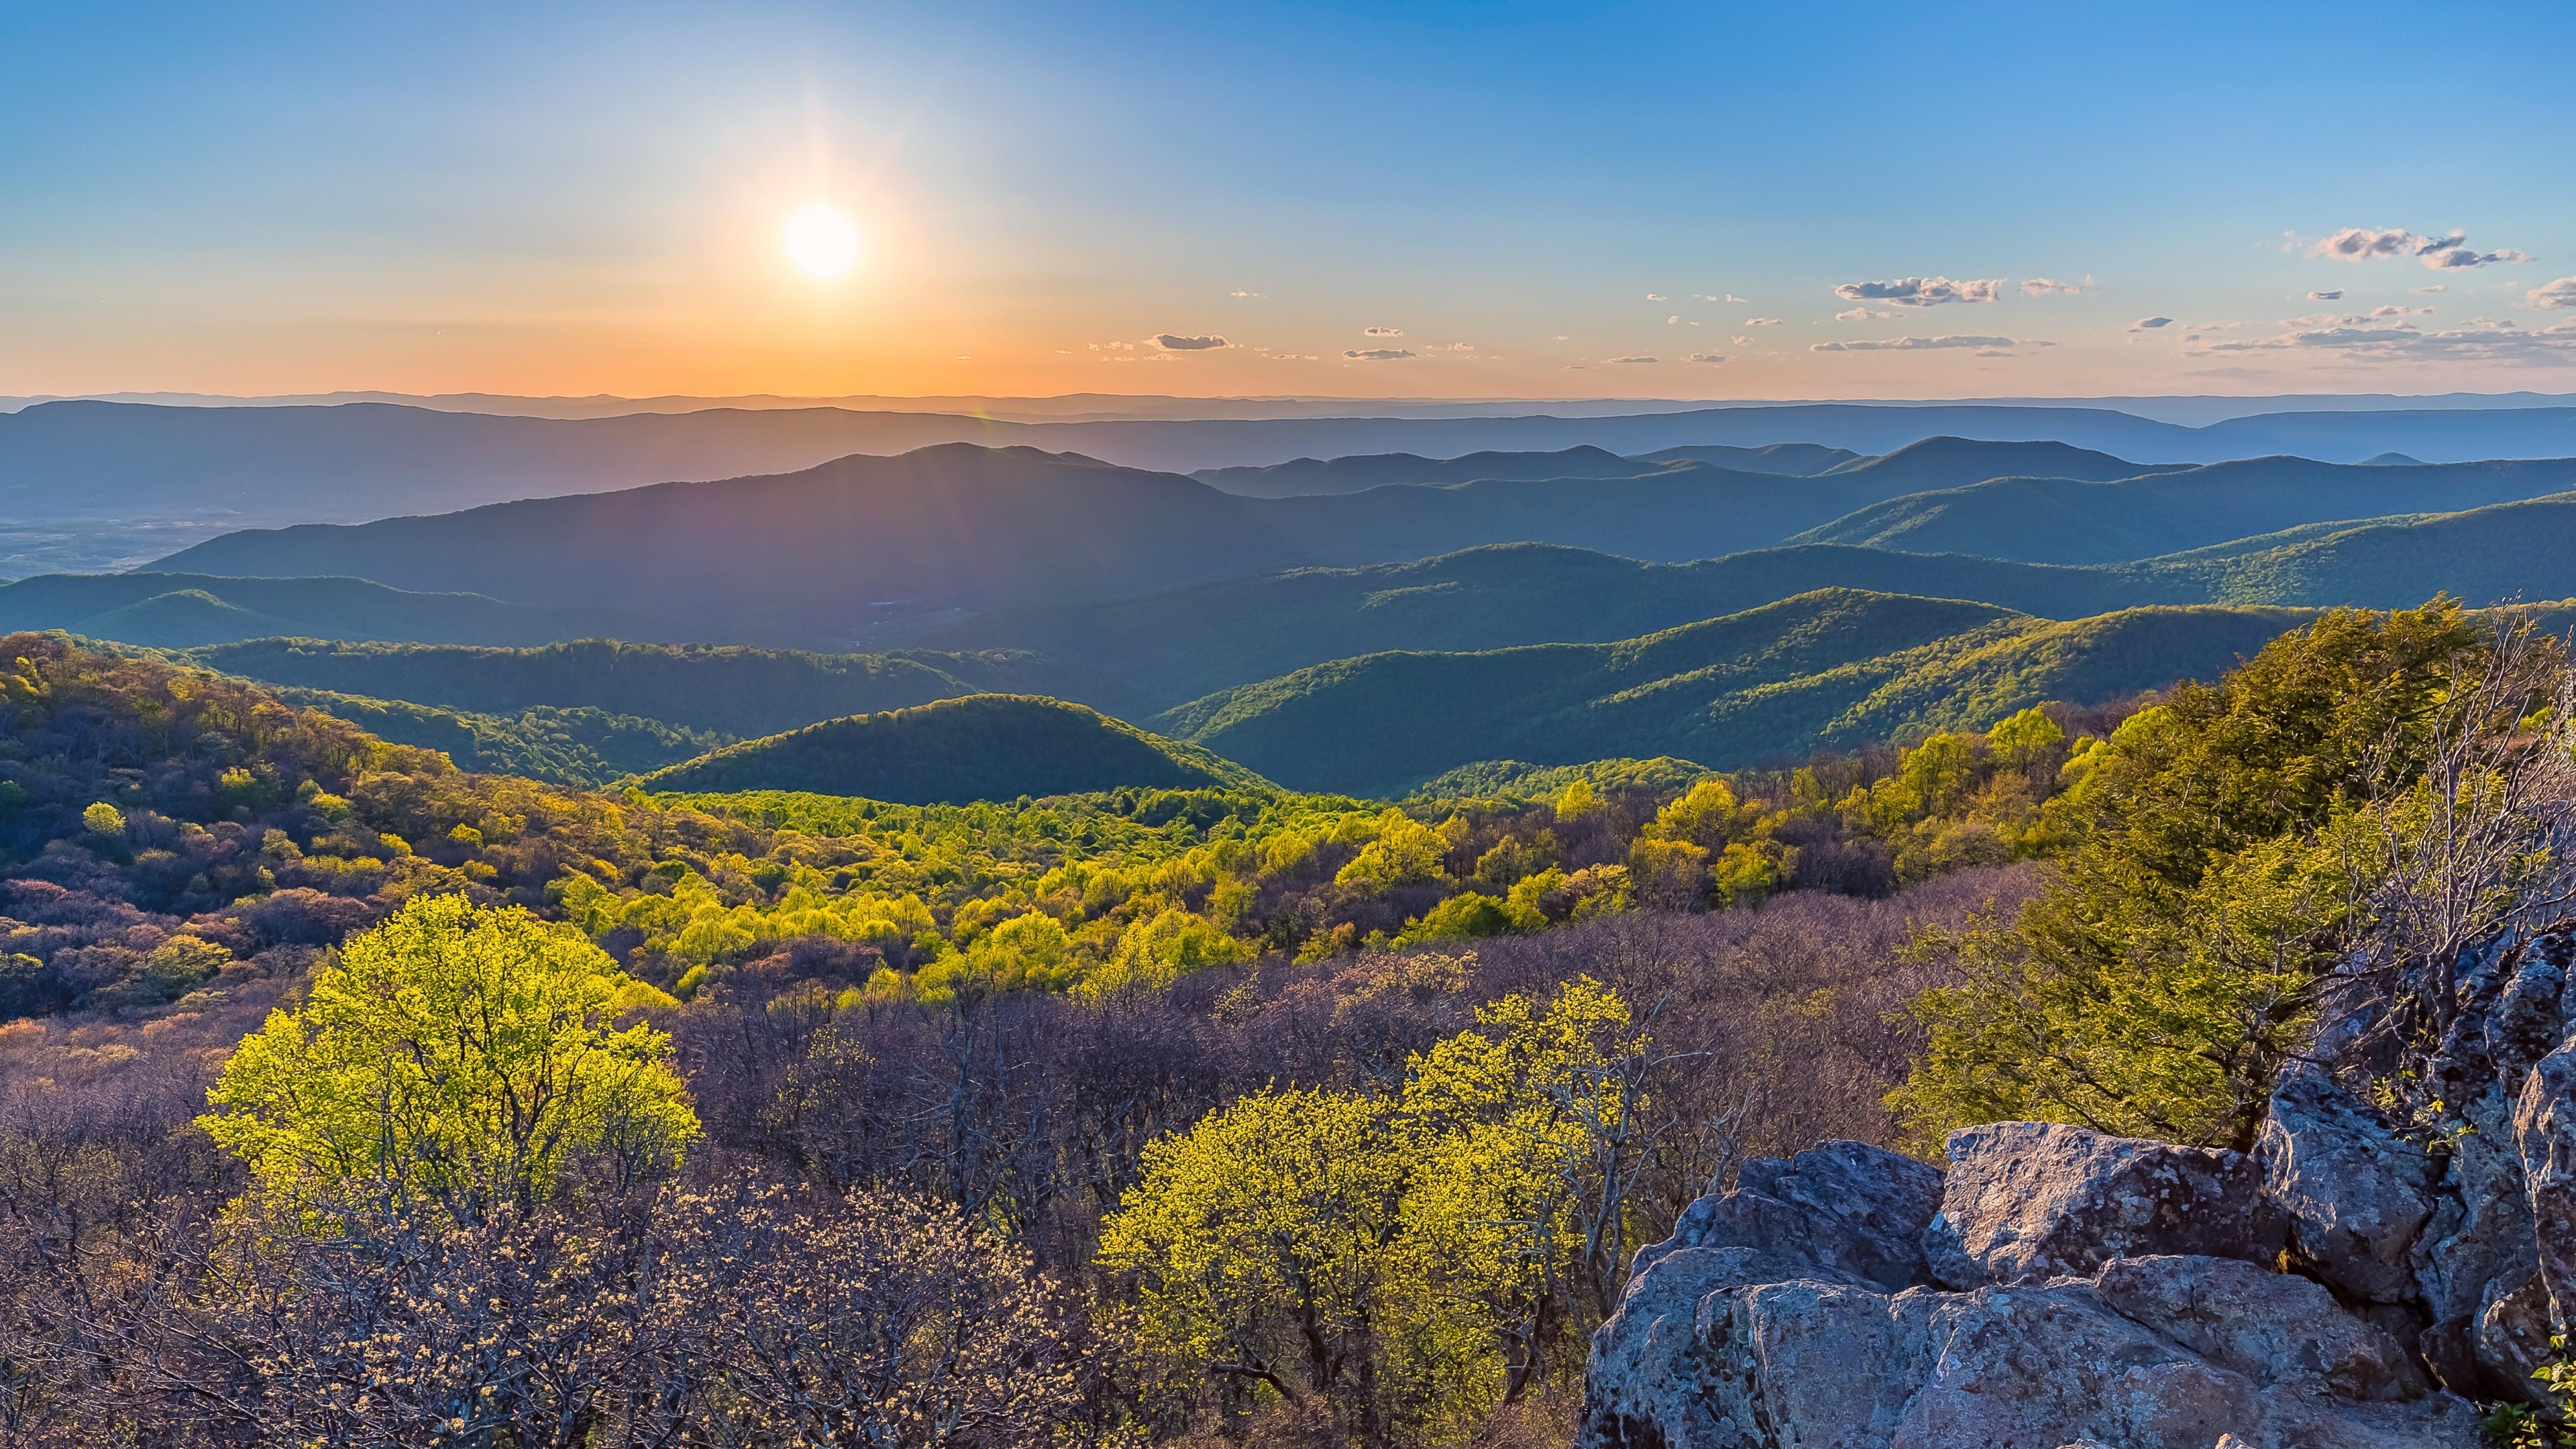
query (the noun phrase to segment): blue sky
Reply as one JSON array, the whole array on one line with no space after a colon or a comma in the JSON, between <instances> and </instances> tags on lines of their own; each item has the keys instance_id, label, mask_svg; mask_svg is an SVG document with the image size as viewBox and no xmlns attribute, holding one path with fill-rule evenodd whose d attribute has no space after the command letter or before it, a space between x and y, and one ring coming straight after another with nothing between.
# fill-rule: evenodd
<instances>
[{"instance_id":1,"label":"blue sky","mask_svg":"<svg viewBox=\"0 0 2576 1449\"><path fill-rule=\"evenodd\" d=\"M2576 291L2576 205L2568 147L2576 15L2561 5L2423 6L1057 5L911 5L58 7L14 17L0 76L0 391L997 392L1716 397L2576 389ZM786 266L776 239L788 212L819 199L848 211L868 241L858 270L824 283ZM2309 253L2351 228L2404 233L2358 263Z\"/></svg>"}]
</instances>

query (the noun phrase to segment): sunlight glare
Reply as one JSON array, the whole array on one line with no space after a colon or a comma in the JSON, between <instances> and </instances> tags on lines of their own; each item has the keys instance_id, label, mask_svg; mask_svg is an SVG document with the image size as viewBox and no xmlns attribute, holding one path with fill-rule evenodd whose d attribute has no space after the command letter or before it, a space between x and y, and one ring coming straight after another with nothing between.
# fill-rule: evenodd
<instances>
[{"instance_id":1,"label":"sunlight glare","mask_svg":"<svg viewBox=\"0 0 2576 1449\"><path fill-rule=\"evenodd\" d=\"M799 209L787 221L782 240L785 253L798 268L812 276L825 279L836 277L850 270L860 258L861 240L857 228L843 212L827 204L815 203Z\"/></svg>"}]
</instances>

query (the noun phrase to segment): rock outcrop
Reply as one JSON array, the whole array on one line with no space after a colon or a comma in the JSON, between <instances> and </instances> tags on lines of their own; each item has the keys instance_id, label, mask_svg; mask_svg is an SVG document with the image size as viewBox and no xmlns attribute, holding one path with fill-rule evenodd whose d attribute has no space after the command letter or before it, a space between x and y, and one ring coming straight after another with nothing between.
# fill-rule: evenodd
<instances>
[{"instance_id":1,"label":"rock outcrop","mask_svg":"<svg viewBox=\"0 0 2576 1449\"><path fill-rule=\"evenodd\" d=\"M2576 1051L2565 981L2576 940L2553 934L2512 949L2492 945L2406 983L2424 1010L2343 1002L2323 1031L2317 1059L2283 1075L2255 1151L2245 1154L2123 1139L2058 1124L2004 1122L1952 1134L1947 1170L1848 1141L1743 1168L1734 1189L1695 1202L1668 1241L1642 1252L1620 1308L1594 1341L1581 1441L1588 1449L2145 1449L2382 1449L2479 1445L2478 1402L2539 1399L2530 1376L2576 1319Z\"/></svg>"}]
</instances>

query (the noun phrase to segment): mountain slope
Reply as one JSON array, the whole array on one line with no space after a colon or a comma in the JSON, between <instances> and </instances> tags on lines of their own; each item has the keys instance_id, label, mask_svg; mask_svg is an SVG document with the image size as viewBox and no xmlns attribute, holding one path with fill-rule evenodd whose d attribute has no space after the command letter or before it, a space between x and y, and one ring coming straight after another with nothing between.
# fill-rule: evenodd
<instances>
[{"instance_id":1,"label":"mountain slope","mask_svg":"<svg viewBox=\"0 0 2576 1449\"><path fill-rule=\"evenodd\" d=\"M2343 525L2293 530L2273 538L2240 539L2222 548L2147 562L2166 580L2191 580L2194 591L2215 600L2369 604L2377 608L2446 591L2474 605L2562 598L2576 590L2569 559L2576 554L2576 492L2442 514L2367 519Z\"/></svg>"},{"instance_id":2,"label":"mountain slope","mask_svg":"<svg viewBox=\"0 0 2576 1449\"><path fill-rule=\"evenodd\" d=\"M2037 563L2086 564L2145 559L2317 522L2468 508L2576 489L2576 458L2431 466L2341 465L2275 456L2220 464L2110 483L2015 477L1889 499L1796 535L1792 542L1837 543L1924 553L1960 553Z\"/></svg>"},{"instance_id":3,"label":"mountain slope","mask_svg":"<svg viewBox=\"0 0 2576 1449\"><path fill-rule=\"evenodd\" d=\"M648 791L711 792L786 790L854 796L910 804L1019 799L1123 788L1270 788L1267 781L1203 749L1154 735L1079 705L1032 696L978 695L888 713L854 716L739 744L642 776L633 783Z\"/></svg>"},{"instance_id":4,"label":"mountain slope","mask_svg":"<svg viewBox=\"0 0 2576 1449\"><path fill-rule=\"evenodd\" d=\"M93 638L175 649L285 634L403 642L515 645L610 635L640 640L685 640L704 636L691 627L631 611L574 605L548 606L511 603L473 593L408 591L349 577L233 578L165 573L105 575L46 575L0 585L0 631L59 629Z\"/></svg>"},{"instance_id":5,"label":"mountain slope","mask_svg":"<svg viewBox=\"0 0 2576 1449\"><path fill-rule=\"evenodd\" d=\"M1553 766L1606 757L1676 756L1711 768L1733 768L1836 744L1950 725L1980 724L2046 699L2104 699L2218 672L2303 616L2279 609L2151 609L2064 624L1962 601L1827 590L1619 644L1550 645L1464 654L1390 653L1334 662L1202 699L1157 718L1157 726L1240 760L1289 786L1388 794L1466 764L1502 757Z\"/></svg>"},{"instance_id":6,"label":"mountain slope","mask_svg":"<svg viewBox=\"0 0 2576 1449\"><path fill-rule=\"evenodd\" d=\"M1762 550L1688 563L1654 564L1553 545L1513 544L1475 549L1402 564L1292 570L1092 605L999 612L930 631L923 642L941 649L1025 649L1120 676L1167 705L1325 661L1390 650L1472 651L1551 642L1600 642L1635 637L1831 586L1982 601L2053 617L2079 617L2145 602L2199 602L2200 581L1833 546Z\"/></svg>"},{"instance_id":7,"label":"mountain slope","mask_svg":"<svg viewBox=\"0 0 2576 1449\"><path fill-rule=\"evenodd\" d=\"M1285 551L1235 500L1177 475L1144 472L1022 448L988 450L960 444L923 449L894 458L851 457L798 473L514 502L437 516L238 533L180 552L157 567L233 574L292 575L332 567L403 587L463 588L545 604L594 600L778 625L798 620L835 628L866 617L871 603L982 607L1037 598L1086 598L1276 566Z\"/></svg>"},{"instance_id":8,"label":"mountain slope","mask_svg":"<svg viewBox=\"0 0 2576 1449\"><path fill-rule=\"evenodd\" d=\"M407 701L375 699L329 691L270 686L264 691L285 703L322 711L392 743L442 751L462 770L516 776L594 789L627 777L691 759L732 741L719 732L689 730L658 721L588 708L539 707L509 715L454 710Z\"/></svg>"},{"instance_id":9,"label":"mountain slope","mask_svg":"<svg viewBox=\"0 0 2576 1449\"><path fill-rule=\"evenodd\" d=\"M1127 694L1087 669L1020 653L948 653L826 654L731 647L679 647L592 640L525 650L344 644L308 639L267 639L190 652L189 663L263 683L424 705L479 715L520 716L530 711L590 709L689 730L714 731L735 739L772 734L825 719L896 709L973 694L1044 694L1107 707L1123 705Z\"/></svg>"},{"instance_id":10,"label":"mountain slope","mask_svg":"<svg viewBox=\"0 0 2576 1449\"><path fill-rule=\"evenodd\" d=\"M1851 459L1814 476L1841 479L1867 478L1890 498L1902 493L1947 488L2003 477L2041 477L2103 482L2154 473L2179 471L2189 465L2136 463L2106 453L2053 441L1992 441L1943 435L1928 437L1882 455Z\"/></svg>"}]
</instances>

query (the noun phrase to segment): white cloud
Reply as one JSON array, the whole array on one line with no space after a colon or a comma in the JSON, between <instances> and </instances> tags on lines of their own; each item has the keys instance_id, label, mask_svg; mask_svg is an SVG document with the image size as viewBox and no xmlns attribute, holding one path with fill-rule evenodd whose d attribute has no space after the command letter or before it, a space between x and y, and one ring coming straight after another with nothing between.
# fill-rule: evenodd
<instances>
[{"instance_id":1,"label":"white cloud","mask_svg":"<svg viewBox=\"0 0 2576 1449\"><path fill-rule=\"evenodd\" d=\"M1674 314L1667 317L1667 325L1678 325L1682 319L1678 314Z\"/></svg>"},{"instance_id":2,"label":"white cloud","mask_svg":"<svg viewBox=\"0 0 2576 1449\"><path fill-rule=\"evenodd\" d=\"M1774 317L1749 317L1744 320L1744 325L1751 326L1774 326L1781 325L1782 319Z\"/></svg>"},{"instance_id":3,"label":"white cloud","mask_svg":"<svg viewBox=\"0 0 2576 1449\"><path fill-rule=\"evenodd\" d=\"M1166 352L1188 352L1223 349L1232 345L1222 336L1205 335L1195 336L1168 334L1159 334L1151 341Z\"/></svg>"},{"instance_id":4,"label":"white cloud","mask_svg":"<svg viewBox=\"0 0 2576 1449\"><path fill-rule=\"evenodd\" d=\"M1626 356L1607 359L1610 364L1654 364L1660 362L1659 358L1652 356Z\"/></svg>"},{"instance_id":5,"label":"white cloud","mask_svg":"<svg viewBox=\"0 0 2576 1449\"><path fill-rule=\"evenodd\" d=\"M1732 338L1733 343L1738 346L1753 346L1753 340L1750 336L1738 335Z\"/></svg>"},{"instance_id":6,"label":"white cloud","mask_svg":"<svg viewBox=\"0 0 2576 1449\"><path fill-rule=\"evenodd\" d=\"M2129 330L2140 331L2160 329L2171 325L2172 319L2164 316L2153 316L2138 320Z\"/></svg>"},{"instance_id":7,"label":"white cloud","mask_svg":"<svg viewBox=\"0 0 2576 1449\"><path fill-rule=\"evenodd\" d=\"M1404 335L1403 330L1399 328L1379 326L1367 326L1362 329L1362 335L1369 337L1400 337Z\"/></svg>"},{"instance_id":8,"label":"white cloud","mask_svg":"<svg viewBox=\"0 0 2576 1449\"><path fill-rule=\"evenodd\" d=\"M2526 303L2534 308L2549 309L2576 308L2576 275L2554 280L2527 293Z\"/></svg>"},{"instance_id":9,"label":"white cloud","mask_svg":"<svg viewBox=\"0 0 2576 1449\"><path fill-rule=\"evenodd\" d=\"M2466 244L2465 232L2456 229L2442 236L2428 236L2401 229L2375 229L2349 227L2314 242L2307 255L2357 262L2374 259L2412 257L2434 270L2468 269L2503 262L2529 262L2530 256L2510 248L2483 252Z\"/></svg>"},{"instance_id":10,"label":"white cloud","mask_svg":"<svg viewBox=\"0 0 2576 1449\"><path fill-rule=\"evenodd\" d=\"M2019 288L2025 295L2036 297L2054 294L2077 294L2085 290L2084 285L2062 282L2047 278L2033 278L2022 281Z\"/></svg>"},{"instance_id":11,"label":"white cloud","mask_svg":"<svg viewBox=\"0 0 2576 1449\"><path fill-rule=\"evenodd\" d=\"M1379 361L1412 358L1417 354L1409 350L1390 348L1360 349L1346 349L1342 354L1345 359Z\"/></svg>"},{"instance_id":12,"label":"white cloud","mask_svg":"<svg viewBox=\"0 0 2576 1449\"><path fill-rule=\"evenodd\" d=\"M2315 301L2331 301L2340 300L2344 295L2344 291L2340 289L2334 290L2318 290L2308 293L2308 300Z\"/></svg>"},{"instance_id":13,"label":"white cloud","mask_svg":"<svg viewBox=\"0 0 2576 1449\"><path fill-rule=\"evenodd\" d=\"M1241 289L1237 289L1227 294L1232 298L1241 299L1260 298L1266 294Z\"/></svg>"},{"instance_id":14,"label":"white cloud","mask_svg":"<svg viewBox=\"0 0 2576 1449\"><path fill-rule=\"evenodd\" d=\"M2001 298L2003 279L1954 280L1938 276L1840 284L1833 289L1836 296L1848 302L1880 301L1900 306L1918 307L1955 303L1995 302Z\"/></svg>"},{"instance_id":15,"label":"white cloud","mask_svg":"<svg viewBox=\"0 0 2576 1449\"><path fill-rule=\"evenodd\" d=\"M1864 306L1858 306L1835 314L1834 320L1841 321L1885 320L1896 318L1897 313L1886 311L1875 311Z\"/></svg>"},{"instance_id":16,"label":"white cloud","mask_svg":"<svg viewBox=\"0 0 2576 1449\"><path fill-rule=\"evenodd\" d=\"M2576 361L2576 320L2540 329L2526 329L2509 320L2478 318L2459 328L2427 333L2405 323L2388 326L2333 325L2294 330L2269 337L2211 343L2199 350L2204 354L2298 351L2328 353L2359 362L2436 361L2480 361L2513 364L2568 364Z\"/></svg>"},{"instance_id":17,"label":"white cloud","mask_svg":"<svg viewBox=\"0 0 2576 1449\"><path fill-rule=\"evenodd\" d=\"M1644 295L1647 301L1660 302L1668 300L1663 294L1648 293Z\"/></svg>"},{"instance_id":18,"label":"white cloud","mask_svg":"<svg viewBox=\"0 0 2576 1449\"><path fill-rule=\"evenodd\" d=\"M2417 307L2385 304L2373 309L2367 316L2371 319L2379 319L2417 315L2431 315L2435 309L2430 307Z\"/></svg>"},{"instance_id":19,"label":"white cloud","mask_svg":"<svg viewBox=\"0 0 2576 1449\"><path fill-rule=\"evenodd\" d=\"M2024 343L2008 337L1961 335L1944 335L1932 337L1907 337L1871 340L1835 341L1811 344L1809 350L1814 352L1913 351L1920 350L1975 349L1985 350L2004 349L2022 345L2049 345L2044 343Z\"/></svg>"},{"instance_id":20,"label":"white cloud","mask_svg":"<svg viewBox=\"0 0 2576 1449\"><path fill-rule=\"evenodd\" d=\"M1727 359L1725 355L1706 353L1695 353L1689 355L1685 360L1693 363L1708 364L1724 363Z\"/></svg>"},{"instance_id":21,"label":"white cloud","mask_svg":"<svg viewBox=\"0 0 2576 1449\"><path fill-rule=\"evenodd\" d=\"M2409 288L2411 294L2421 295L2445 293L2448 289L2446 285L2440 284L2435 284L2426 286Z\"/></svg>"}]
</instances>

